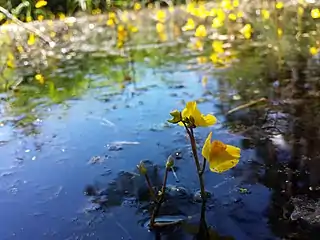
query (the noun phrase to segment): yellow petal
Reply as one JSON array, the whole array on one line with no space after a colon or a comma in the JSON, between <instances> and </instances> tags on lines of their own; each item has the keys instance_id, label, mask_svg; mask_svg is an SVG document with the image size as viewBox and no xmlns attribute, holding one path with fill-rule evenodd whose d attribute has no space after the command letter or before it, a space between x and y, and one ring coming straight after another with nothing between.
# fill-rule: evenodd
<instances>
[{"instance_id":1,"label":"yellow petal","mask_svg":"<svg viewBox=\"0 0 320 240\"><path fill-rule=\"evenodd\" d=\"M231 155L231 156L236 158L240 158L240 152L241 152L240 148L230 145L225 145L227 146L226 151L227 153Z\"/></svg>"},{"instance_id":2,"label":"yellow petal","mask_svg":"<svg viewBox=\"0 0 320 240\"><path fill-rule=\"evenodd\" d=\"M37 1L37 3L35 4L35 8L39 8L43 7L47 5L47 1L41 0Z\"/></svg>"},{"instance_id":3,"label":"yellow petal","mask_svg":"<svg viewBox=\"0 0 320 240\"><path fill-rule=\"evenodd\" d=\"M206 139L202 149L202 153L203 157L209 161L210 157L211 149L211 144L212 132L210 132Z\"/></svg>"},{"instance_id":4,"label":"yellow petal","mask_svg":"<svg viewBox=\"0 0 320 240\"><path fill-rule=\"evenodd\" d=\"M217 120L218 119L214 118L216 117L210 114L204 115L206 116L202 115L202 116L205 122L205 126L210 126L215 124Z\"/></svg>"},{"instance_id":5,"label":"yellow petal","mask_svg":"<svg viewBox=\"0 0 320 240\"><path fill-rule=\"evenodd\" d=\"M320 9L313 9L312 8L311 13L312 18L316 19L319 18L320 18Z\"/></svg>"},{"instance_id":6,"label":"yellow petal","mask_svg":"<svg viewBox=\"0 0 320 240\"><path fill-rule=\"evenodd\" d=\"M234 149L232 149L232 154L236 155L238 154L237 158L228 153L228 151L224 151L218 155L214 156L210 156L211 158L209 162L210 169L212 172L221 173L226 171L232 168L238 164L240 155L240 148L238 152ZM226 149L230 148L228 144Z\"/></svg>"}]
</instances>

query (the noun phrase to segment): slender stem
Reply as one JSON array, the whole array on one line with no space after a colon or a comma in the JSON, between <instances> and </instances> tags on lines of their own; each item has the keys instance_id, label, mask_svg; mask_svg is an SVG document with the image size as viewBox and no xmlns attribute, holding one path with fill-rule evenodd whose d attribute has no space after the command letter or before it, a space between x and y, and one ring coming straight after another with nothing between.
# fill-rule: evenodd
<instances>
[{"instance_id":1,"label":"slender stem","mask_svg":"<svg viewBox=\"0 0 320 240\"><path fill-rule=\"evenodd\" d=\"M164 177L161 192L161 196L160 194L158 201L157 199L156 205L153 211L150 222L150 226L152 229L155 225L155 218L158 214L162 203L163 203L165 195L166 186L168 174L169 169L167 167L165 173Z\"/></svg>"},{"instance_id":2,"label":"slender stem","mask_svg":"<svg viewBox=\"0 0 320 240\"><path fill-rule=\"evenodd\" d=\"M202 168L200 172L200 176L202 176L204 173L206 166L206 158L203 159Z\"/></svg>"},{"instance_id":3,"label":"slender stem","mask_svg":"<svg viewBox=\"0 0 320 240\"><path fill-rule=\"evenodd\" d=\"M146 174L145 175L146 180L150 193L151 197L154 201L156 200L156 196L153 189L149 176Z\"/></svg>"},{"instance_id":4,"label":"slender stem","mask_svg":"<svg viewBox=\"0 0 320 240\"><path fill-rule=\"evenodd\" d=\"M199 159L198 157L196 143L193 130L192 128L189 129L183 121L183 123L189 136L191 145L194 158L197 170L197 172L199 179L201 195L203 203L207 202L206 201L206 195L204 186L204 182L201 171L200 166Z\"/></svg>"}]
</instances>

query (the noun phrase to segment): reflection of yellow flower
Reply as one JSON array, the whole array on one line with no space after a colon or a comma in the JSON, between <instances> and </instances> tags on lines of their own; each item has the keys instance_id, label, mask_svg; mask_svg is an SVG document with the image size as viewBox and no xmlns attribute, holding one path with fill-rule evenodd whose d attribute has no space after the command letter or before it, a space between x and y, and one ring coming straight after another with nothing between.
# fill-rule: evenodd
<instances>
[{"instance_id":1,"label":"reflection of yellow flower","mask_svg":"<svg viewBox=\"0 0 320 240\"><path fill-rule=\"evenodd\" d=\"M211 142L212 135L212 132L210 132L206 140L202 149L202 154L204 158L208 161L210 169L212 172L221 173L226 171L232 168L238 164L240 156L240 152L241 152L240 148L230 145L225 144L220 141L214 140L215 141Z\"/></svg>"},{"instance_id":2,"label":"reflection of yellow flower","mask_svg":"<svg viewBox=\"0 0 320 240\"><path fill-rule=\"evenodd\" d=\"M251 24L246 24L240 31L240 32L246 39L250 39L251 38L252 30L253 32Z\"/></svg>"},{"instance_id":3,"label":"reflection of yellow flower","mask_svg":"<svg viewBox=\"0 0 320 240\"><path fill-rule=\"evenodd\" d=\"M195 23L193 19L191 18L190 17L187 21L187 22L182 28L183 31L187 31L192 30L195 28Z\"/></svg>"},{"instance_id":4,"label":"reflection of yellow flower","mask_svg":"<svg viewBox=\"0 0 320 240\"><path fill-rule=\"evenodd\" d=\"M316 55L319 51L319 49L315 47L310 47L309 51L311 55Z\"/></svg>"},{"instance_id":5,"label":"reflection of yellow flower","mask_svg":"<svg viewBox=\"0 0 320 240\"><path fill-rule=\"evenodd\" d=\"M203 25L199 25L196 30L195 32L195 36L198 37L205 37L207 36L207 32L205 26Z\"/></svg>"},{"instance_id":6,"label":"reflection of yellow flower","mask_svg":"<svg viewBox=\"0 0 320 240\"><path fill-rule=\"evenodd\" d=\"M215 124L217 120L216 119L213 115L209 114L205 115L201 113L197 107L197 103L194 101L190 102L187 102L186 107L181 111L182 119L184 120L188 118L194 125L196 127L207 127ZM182 122L181 124L180 122L179 125L183 126Z\"/></svg>"},{"instance_id":7,"label":"reflection of yellow flower","mask_svg":"<svg viewBox=\"0 0 320 240\"><path fill-rule=\"evenodd\" d=\"M311 14L312 18L316 19L319 18L320 18L320 11L317 7L317 9L313 9L311 10Z\"/></svg>"},{"instance_id":8,"label":"reflection of yellow flower","mask_svg":"<svg viewBox=\"0 0 320 240\"><path fill-rule=\"evenodd\" d=\"M38 0L40 1L37 1L36 5L35 3L35 8L41 8L47 5L47 1L42 0Z\"/></svg>"},{"instance_id":9,"label":"reflection of yellow flower","mask_svg":"<svg viewBox=\"0 0 320 240\"><path fill-rule=\"evenodd\" d=\"M197 39L192 45L192 47L193 49L202 51L204 46L203 40L202 42L200 39Z\"/></svg>"},{"instance_id":10,"label":"reflection of yellow flower","mask_svg":"<svg viewBox=\"0 0 320 240\"><path fill-rule=\"evenodd\" d=\"M278 9L282 9L284 7L284 3L280 1L278 2L277 2L275 6L277 10Z\"/></svg>"},{"instance_id":11,"label":"reflection of yellow flower","mask_svg":"<svg viewBox=\"0 0 320 240\"><path fill-rule=\"evenodd\" d=\"M262 9L261 12L262 18L266 20L270 18L270 12L268 10L264 9Z\"/></svg>"}]
</instances>

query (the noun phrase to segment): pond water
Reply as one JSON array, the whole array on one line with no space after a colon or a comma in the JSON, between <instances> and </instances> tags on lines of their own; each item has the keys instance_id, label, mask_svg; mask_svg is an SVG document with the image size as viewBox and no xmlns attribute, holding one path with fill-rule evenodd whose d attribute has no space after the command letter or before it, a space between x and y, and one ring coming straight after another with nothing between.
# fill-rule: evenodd
<instances>
[{"instance_id":1,"label":"pond water","mask_svg":"<svg viewBox=\"0 0 320 240\"><path fill-rule=\"evenodd\" d=\"M125 173L134 171L140 160L149 160L158 165L162 174L165 161L171 153L176 159L176 171L179 182L170 173L168 184L184 188L192 194L198 191L198 182L188 140L183 128L167 124L169 112L174 109L182 109L187 101L198 100L201 111L215 114L219 123L208 129L197 129L196 136L200 145L211 130L215 138L242 148L242 153L239 165L234 169L220 175L205 171L206 188L211 194L207 211L208 224L217 232L217 239L227 236L236 239L279 239L280 235L271 210L273 202L278 200L263 178L266 170L264 160L269 157L265 142L259 148L247 147L248 137L235 131L223 108L231 102L223 102L226 97L236 99L234 90L224 88L223 82L212 74L213 68L211 63L203 63L200 55L187 49L187 37L181 37L165 42L148 42L147 35L145 42L130 52L130 58L94 50L78 52L61 62L51 63L42 73L46 83L28 82L29 73L19 72L27 80L15 91L1 93L1 116L0 149L1 153L0 174L0 203L1 239L154 239L155 235L144 227L148 214L143 208L144 202L132 196L134 191L125 179ZM196 222L200 206L186 196L183 202L177 202L173 209L167 210L171 214L187 217ZM88 191L106 191L115 185L126 190L115 194L115 202L110 201L114 194L109 190L108 200L102 207ZM185 232L179 229L164 235L164 239L190 239L191 224ZM139 36L143 38L143 31Z\"/></svg>"}]
</instances>

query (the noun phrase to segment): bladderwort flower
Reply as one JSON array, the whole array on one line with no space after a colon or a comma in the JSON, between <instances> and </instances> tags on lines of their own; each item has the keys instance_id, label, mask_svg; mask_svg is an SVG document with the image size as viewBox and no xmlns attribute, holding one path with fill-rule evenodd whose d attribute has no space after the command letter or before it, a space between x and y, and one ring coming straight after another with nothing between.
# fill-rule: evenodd
<instances>
[{"instance_id":1,"label":"bladderwort flower","mask_svg":"<svg viewBox=\"0 0 320 240\"><path fill-rule=\"evenodd\" d=\"M208 161L210 169L212 172L221 173L226 171L232 168L238 164L240 156L240 152L241 152L240 148L230 145L225 144L222 142L217 140L211 141L212 136L212 132L210 132L203 146L202 150L202 154L204 158Z\"/></svg>"},{"instance_id":2,"label":"bladderwort flower","mask_svg":"<svg viewBox=\"0 0 320 240\"><path fill-rule=\"evenodd\" d=\"M180 112L177 110L175 110L170 113L173 118L171 120L167 120L171 123L177 123L181 126L184 126L185 124L189 127L194 127L192 128L199 127L207 127L215 124L217 120L213 115L209 114L205 115L201 113L199 109L197 108L197 104L194 100L190 102L186 103L186 107Z\"/></svg>"}]
</instances>

